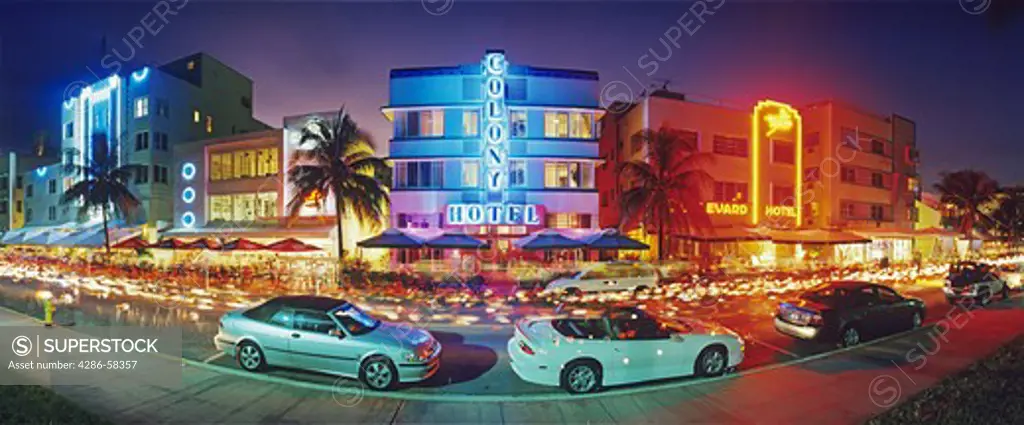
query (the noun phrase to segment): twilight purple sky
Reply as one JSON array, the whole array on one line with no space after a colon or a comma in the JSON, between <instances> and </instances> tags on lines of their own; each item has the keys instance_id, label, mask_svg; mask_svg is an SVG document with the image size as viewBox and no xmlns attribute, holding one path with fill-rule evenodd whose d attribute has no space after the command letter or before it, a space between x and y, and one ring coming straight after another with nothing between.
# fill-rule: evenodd
<instances>
[{"instance_id":1,"label":"twilight purple sky","mask_svg":"<svg viewBox=\"0 0 1024 425\"><path fill-rule=\"evenodd\" d=\"M978 16L965 13L956 1L870 2L761 2L726 0L691 37L685 33L654 75L647 77L636 61L652 48L663 57L667 52L659 39L691 6L691 2L581 1L502 2L481 0L454 0L446 14L435 16L424 9L443 7L443 1L304 3L190 0L155 36L147 34L128 68L160 63L203 50L250 77L255 83L254 107L258 119L278 127L283 116L348 106L359 123L386 145L389 127L377 109L387 102L387 79L390 68L448 65L477 62L487 48L504 48L510 61L523 64L599 71L602 84L621 79L636 93L640 89L627 70L645 82L670 80L669 89L748 105L766 96L798 105L827 98L840 99L883 114L895 112L917 121L923 176L930 185L940 171L971 167L986 170L1004 184L1024 183L1019 146L1024 142L1020 104L1024 94L1024 15L993 26L992 9ZM0 149L28 150L33 130L45 129L58 134L59 104L66 84L92 77L87 67L100 71L100 38L107 35L109 47L123 46L121 38L157 3L149 0L111 3L4 3L0 8Z\"/></svg>"}]
</instances>

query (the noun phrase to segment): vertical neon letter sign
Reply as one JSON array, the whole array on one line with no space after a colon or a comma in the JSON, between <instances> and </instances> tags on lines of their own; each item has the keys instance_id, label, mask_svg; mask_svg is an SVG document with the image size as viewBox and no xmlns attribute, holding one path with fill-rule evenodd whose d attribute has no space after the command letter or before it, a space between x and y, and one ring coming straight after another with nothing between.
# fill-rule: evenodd
<instances>
[{"instance_id":1,"label":"vertical neon letter sign","mask_svg":"<svg viewBox=\"0 0 1024 425\"><path fill-rule=\"evenodd\" d=\"M505 106L505 77L507 69L507 63L503 52L489 52L484 57L483 64L485 100L484 113L487 121L484 133L485 137L485 143L482 152L482 167L485 178L485 202L489 204L499 204L487 209L493 211L501 211L501 206L505 201L504 193L507 172L506 168L508 125L508 115ZM502 217L496 217L491 214L487 214L487 222L493 224L503 222Z\"/></svg>"},{"instance_id":2,"label":"vertical neon letter sign","mask_svg":"<svg viewBox=\"0 0 1024 425\"><path fill-rule=\"evenodd\" d=\"M752 210L751 221L754 225L758 224L763 213L762 186L761 162L766 160L765 155L761 152L765 142L771 142L771 138L775 136L791 138L794 144L794 192L792 206L795 210L795 224L797 228L802 224L803 160L802 118L798 111L790 105L770 100L764 100L757 103L752 114L751 161L751 172L752 188L751 192ZM766 148L771 149L771 145Z\"/></svg>"}]
</instances>

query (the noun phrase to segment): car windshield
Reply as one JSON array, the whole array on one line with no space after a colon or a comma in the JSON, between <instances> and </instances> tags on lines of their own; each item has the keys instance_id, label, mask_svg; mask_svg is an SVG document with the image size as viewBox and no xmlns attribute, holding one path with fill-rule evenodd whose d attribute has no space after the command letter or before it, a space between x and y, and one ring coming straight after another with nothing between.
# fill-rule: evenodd
<instances>
[{"instance_id":1,"label":"car windshield","mask_svg":"<svg viewBox=\"0 0 1024 425\"><path fill-rule=\"evenodd\" d=\"M351 335L360 335L365 334L377 328L381 322L363 311L354 305L347 303L339 308L334 314Z\"/></svg>"},{"instance_id":2,"label":"car windshield","mask_svg":"<svg viewBox=\"0 0 1024 425\"><path fill-rule=\"evenodd\" d=\"M559 319L553 320L552 324L556 331L568 337L587 339L602 339L608 337L609 333L605 321L600 318L588 318L584 319Z\"/></svg>"}]
</instances>

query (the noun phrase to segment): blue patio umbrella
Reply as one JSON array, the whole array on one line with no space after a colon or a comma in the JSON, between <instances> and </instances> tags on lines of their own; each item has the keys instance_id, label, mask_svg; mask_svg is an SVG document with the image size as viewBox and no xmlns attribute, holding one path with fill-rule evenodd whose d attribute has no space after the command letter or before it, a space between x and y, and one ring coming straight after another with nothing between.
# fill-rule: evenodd
<instances>
[{"instance_id":1,"label":"blue patio umbrella","mask_svg":"<svg viewBox=\"0 0 1024 425\"><path fill-rule=\"evenodd\" d=\"M586 247L592 249L640 250L645 250L651 247L646 244L623 235L617 229L607 229L583 239Z\"/></svg>"},{"instance_id":2,"label":"blue patio umbrella","mask_svg":"<svg viewBox=\"0 0 1024 425\"><path fill-rule=\"evenodd\" d=\"M491 245L487 242L462 233L452 232L446 232L425 242L425 246L432 248L463 249L489 249Z\"/></svg>"},{"instance_id":3,"label":"blue patio umbrella","mask_svg":"<svg viewBox=\"0 0 1024 425\"><path fill-rule=\"evenodd\" d=\"M516 247L525 250L545 250L582 248L586 245L581 241L569 238L553 231L546 230L537 232L517 240L513 243Z\"/></svg>"},{"instance_id":4,"label":"blue patio umbrella","mask_svg":"<svg viewBox=\"0 0 1024 425\"><path fill-rule=\"evenodd\" d=\"M424 242L418 238L407 234L397 229L390 228L376 236L357 242L357 246L365 248L419 248L423 246Z\"/></svg>"},{"instance_id":5,"label":"blue patio umbrella","mask_svg":"<svg viewBox=\"0 0 1024 425\"><path fill-rule=\"evenodd\" d=\"M23 229L15 229L7 232L3 235L2 239L0 239L0 243L11 245L18 244L23 240L26 235Z\"/></svg>"}]
</instances>

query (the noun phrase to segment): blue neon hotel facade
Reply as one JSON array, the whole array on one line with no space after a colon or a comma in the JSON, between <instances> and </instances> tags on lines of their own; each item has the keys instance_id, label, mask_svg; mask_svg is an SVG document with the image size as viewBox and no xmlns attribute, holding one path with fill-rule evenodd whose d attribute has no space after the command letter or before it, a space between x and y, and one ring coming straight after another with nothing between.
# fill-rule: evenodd
<instances>
[{"instance_id":1,"label":"blue neon hotel facade","mask_svg":"<svg viewBox=\"0 0 1024 425\"><path fill-rule=\"evenodd\" d=\"M588 71L542 68L516 64L501 51L488 51L480 62L457 66L399 69L390 71L389 104L381 110L393 124L394 132L388 148L394 165L391 218L392 226L403 229L459 230L495 241L498 249L509 249L509 240L543 228L590 229L597 225L599 202L594 170L598 162L599 121L603 113L598 100L598 73Z\"/></svg>"}]
</instances>

